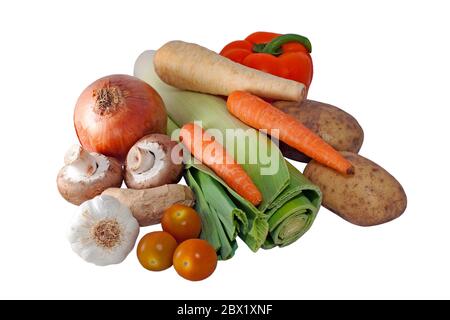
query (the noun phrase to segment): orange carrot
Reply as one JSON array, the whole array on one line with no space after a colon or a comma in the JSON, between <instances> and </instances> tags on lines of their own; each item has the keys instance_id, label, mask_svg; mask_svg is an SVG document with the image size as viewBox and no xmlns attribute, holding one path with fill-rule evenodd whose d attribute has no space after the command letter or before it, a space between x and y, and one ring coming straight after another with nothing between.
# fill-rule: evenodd
<instances>
[{"instance_id":1,"label":"orange carrot","mask_svg":"<svg viewBox=\"0 0 450 320\"><path fill-rule=\"evenodd\" d=\"M188 123L181 128L180 135L180 140L185 145L192 155L210 168L235 191L244 198L256 206L262 201L262 195L251 179L243 169L225 149L221 144L216 141L200 127L193 123Z\"/></svg>"},{"instance_id":2,"label":"orange carrot","mask_svg":"<svg viewBox=\"0 0 450 320\"><path fill-rule=\"evenodd\" d=\"M258 97L249 93L240 91L235 91L228 96L227 105L229 112L248 125L255 128L260 129L273 130L279 130L279 139L294 148L305 154L316 161L334 169L343 174L354 174L354 168L350 162L317 135L310 130L295 118L285 113Z\"/></svg>"}]
</instances>

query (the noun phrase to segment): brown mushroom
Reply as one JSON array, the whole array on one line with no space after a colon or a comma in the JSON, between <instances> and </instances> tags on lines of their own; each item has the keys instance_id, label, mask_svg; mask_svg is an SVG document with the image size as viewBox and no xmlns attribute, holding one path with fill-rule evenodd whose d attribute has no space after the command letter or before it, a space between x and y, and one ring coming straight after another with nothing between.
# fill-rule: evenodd
<instances>
[{"instance_id":1,"label":"brown mushroom","mask_svg":"<svg viewBox=\"0 0 450 320\"><path fill-rule=\"evenodd\" d=\"M108 188L113 187L120 187L123 180L122 166L116 159L96 153L90 153L80 146L75 145L67 151L64 159L65 165L59 172L57 178L57 183L58 189L63 198L72 203L78 205L93 198L101 193Z\"/></svg>"},{"instance_id":2,"label":"brown mushroom","mask_svg":"<svg viewBox=\"0 0 450 320\"><path fill-rule=\"evenodd\" d=\"M179 182L181 178L183 168L181 150L176 147L178 143L170 139L167 135L159 134L150 134L137 141L128 153L125 164L125 182L128 188L139 189L146 189Z\"/></svg>"}]
</instances>

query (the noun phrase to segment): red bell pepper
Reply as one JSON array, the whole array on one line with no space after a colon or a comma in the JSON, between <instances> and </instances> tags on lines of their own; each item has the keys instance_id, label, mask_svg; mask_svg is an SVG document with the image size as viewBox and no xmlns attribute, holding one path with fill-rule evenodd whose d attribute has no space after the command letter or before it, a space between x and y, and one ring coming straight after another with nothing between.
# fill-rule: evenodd
<instances>
[{"instance_id":1,"label":"red bell pepper","mask_svg":"<svg viewBox=\"0 0 450 320\"><path fill-rule=\"evenodd\" d=\"M245 40L239 40L230 43L223 48L220 54L236 62L274 75L303 83L308 89L313 76L313 64L310 54L312 50L310 41L305 37L294 34L287 34L283 35L274 33L264 32L255 32L247 37Z\"/></svg>"}]
</instances>

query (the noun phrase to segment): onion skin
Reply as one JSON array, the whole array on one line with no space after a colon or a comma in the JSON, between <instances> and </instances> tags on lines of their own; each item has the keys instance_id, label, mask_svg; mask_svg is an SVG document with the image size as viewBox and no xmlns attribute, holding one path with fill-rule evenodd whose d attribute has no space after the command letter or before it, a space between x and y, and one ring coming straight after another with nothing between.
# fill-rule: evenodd
<instances>
[{"instance_id":1,"label":"onion skin","mask_svg":"<svg viewBox=\"0 0 450 320\"><path fill-rule=\"evenodd\" d=\"M99 153L116 158L123 162L129 150L137 140L148 134L155 133L166 134L167 116L163 101L159 95L150 85L135 77L127 75L111 75L95 81L84 90L77 101L74 114L74 123L76 132L81 145L89 151Z\"/></svg>"}]
</instances>

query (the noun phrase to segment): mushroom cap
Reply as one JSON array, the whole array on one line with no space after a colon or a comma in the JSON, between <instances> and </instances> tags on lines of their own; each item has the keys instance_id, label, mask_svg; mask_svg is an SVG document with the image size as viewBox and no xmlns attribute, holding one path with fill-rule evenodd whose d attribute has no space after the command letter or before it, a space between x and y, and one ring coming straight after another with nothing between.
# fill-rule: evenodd
<instances>
[{"instance_id":1,"label":"mushroom cap","mask_svg":"<svg viewBox=\"0 0 450 320\"><path fill-rule=\"evenodd\" d=\"M57 184L59 192L64 199L73 204L78 205L99 195L108 188L113 187L119 187L122 185L123 177L123 173L122 166L119 161L113 158L94 153L90 154L106 164L104 172L102 172L91 179L91 177L84 179L73 179L68 171L70 165L63 166L59 172L57 178Z\"/></svg>"},{"instance_id":2,"label":"mushroom cap","mask_svg":"<svg viewBox=\"0 0 450 320\"><path fill-rule=\"evenodd\" d=\"M174 148L179 144L175 141L172 141L169 136L162 134L150 134L138 140L130 151L125 162L125 169L124 180L128 188L135 189L144 189L162 186L168 184L175 184L179 182L181 178L184 166L182 162L182 158L181 153L172 155ZM154 164L150 170L140 173L135 173L130 167L129 160L130 153L133 152L135 147L151 151L154 157ZM172 156L177 158L177 164L173 161Z\"/></svg>"}]
</instances>

